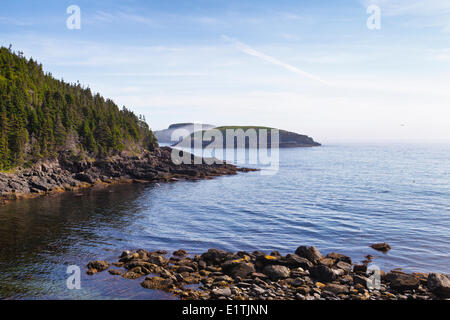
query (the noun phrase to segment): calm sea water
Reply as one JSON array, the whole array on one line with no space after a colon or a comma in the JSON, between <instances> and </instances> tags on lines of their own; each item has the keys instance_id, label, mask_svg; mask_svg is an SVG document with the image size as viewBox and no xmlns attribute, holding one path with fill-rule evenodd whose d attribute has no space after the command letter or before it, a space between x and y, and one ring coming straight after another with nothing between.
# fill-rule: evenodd
<instances>
[{"instance_id":1,"label":"calm sea water","mask_svg":"<svg viewBox=\"0 0 450 320\"><path fill-rule=\"evenodd\" d=\"M171 250L183 248L192 253L200 253L209 248L220 248L230 250L278 250L284 254L293 252L300 245L315 245L324 253L335 251L350 255L354 261L361 261L368 253L375 257L374 262L384 270L402 268L406 271L441 272L450 273L450 145L331 145L317 148L287 149L280 151L280 171L274 176L265 176L257 172L196 182L180 182L157 185L121 185L102 190L84 190L79 194L71 193L16 202L0 208L0 298L47 299L109 298L164 299L174 298L167 294L141 288L139 284L143 279L129 280L104 272L91 277L84 274L86 262L95 259L116 260L122 250L144 248L149 250L160 249ZM68 265L79 265L83 269L81 290L68 290L66 286L67 270ZM387 242L393 247L386 255L373 250L369 245L376 242Z\"/></svg>"}]
</instances>

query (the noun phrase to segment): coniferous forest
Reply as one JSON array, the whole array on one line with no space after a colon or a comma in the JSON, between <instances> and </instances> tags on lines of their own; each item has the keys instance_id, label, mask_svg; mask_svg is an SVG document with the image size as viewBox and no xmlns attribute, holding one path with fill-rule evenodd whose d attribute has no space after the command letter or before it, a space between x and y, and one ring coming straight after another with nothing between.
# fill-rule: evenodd
<instances>
[{"instance_id":1,"label":"coniferous forest","mask_svg":"<svg viewBox=\"0 0 450 320\"><path fill-rule=\"evenodd\" d=\"M143 116L138 117L124 106L121 110L112 100L104 98L79 84L71 84L54 78L51 73L45 73L41 64L32 59L25 58L22 52L13 52L10 48L0 47L0 170L4 171L20 166L29 166L38 160L56 158L59 151L71 151L75 156L95 158L116 154L124 150L152 149L157 146L157 140L149 128Z\"/></svg>"}]
</instances>

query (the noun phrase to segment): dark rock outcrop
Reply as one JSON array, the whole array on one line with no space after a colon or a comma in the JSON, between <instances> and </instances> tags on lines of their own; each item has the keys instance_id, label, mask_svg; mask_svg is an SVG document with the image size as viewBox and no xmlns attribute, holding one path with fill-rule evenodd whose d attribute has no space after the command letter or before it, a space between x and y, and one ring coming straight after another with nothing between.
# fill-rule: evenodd
<instances>
[{"instance_id":1,"label":"dark rock outcrop","mask_svg":"<svg viewBox=\"0 0 450 320\"><path fill-rule=\"evenodd\" d=\"M107 185L112 183L127 182L147 183L152 182L162 182L182 180L195 180L224 175L233 175L239 172L255 171L251 169L241 168L225 163L207 164L204 159L197 158L190 154L180 152L180 156L189 159L188 163L176 164L172 161L172 148L163 147L137 155L122 154L104 159L99 159L91 162L74 160L70 154L61 153L58 159L38 164L28 169L19 169L14 173L0 173L0 203L6 201L52 193L73 190L94 185Z\"/></svg>"}]
</instances>

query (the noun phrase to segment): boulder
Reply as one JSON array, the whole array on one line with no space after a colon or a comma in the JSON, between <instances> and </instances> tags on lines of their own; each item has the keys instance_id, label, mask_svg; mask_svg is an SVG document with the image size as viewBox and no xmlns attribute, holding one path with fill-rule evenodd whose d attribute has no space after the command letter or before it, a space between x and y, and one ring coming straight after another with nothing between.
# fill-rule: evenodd
<instances>
[{"instance_id":1,"label":"boulder","mask_svg":"<svg viewBox=\"0 0 450 320\"><path fill-rule=\"evenodd\" d=\"M287 267L279 265L268 265L263 269L263 273L269 277L272 281L277 281L275 280L283 279L289 277L290 273L290 271Z\"/></svg>"},{"instance_id":2,"label":"boulder","mask_svg":"<svg viewBox=\"0 0 450 320\"><path fill-rule=\"evenodd\" d=\"M160 290L167 291L172 288L173 282L170 278L154 277L147 277L141 284L141 286L145 288L150 289Z\"/></svg>"},{"instance_id":3,"label":"boulder","mask_svg":"<svg viewBox=\"0 0 450 320\"><path fill-rule=\"evenodd\" d=\"M368 284L370 281L367 277L360 275L354 275L353 277L353 281L354 285L358 285L357 284L361 285L366 288Z\"/></svg>"},{"instance_id":4,"label":"boulder","mask_svg":"<svg viewBox=\"0 0 450 320\"><path fill-rule=\"evenodd\" d=\"M331 282L335 280L336 279L336 275L331 268L321 264L319 264L310 269L310 273L313 278L321 282Z\"/></svg>"},{"instance_id":5,"label":"boulder","mask_svg":"<svg viewBox=\"0 0 450 320\"><path fill-rule=\"evenodd\" d=\"M302 269L309 270L313 265L308 259L301 257L296 254L288 254L285 258L280 261L282 264L290 268L296 268L301 267Z\"/></svg>"},{"instance_id":6,"label":"boulder","mask_svg":"<svg viewBox=\"0 0 450 320\"><path fill-rule=\"evenodd\" d=\"M358 273L366 274L368 266L366 265L362 264L364 265L354 265L353 270L353 272Z\"/></svg>"},{"instance_id":7,"label":"boulder","mask_svg":"<svg viewBox=\"0 0 450 320\"><path fill-rule=\"evenodd\" d=\"M336 267L340 269L344 270L345 273L350 273L352 269L352 268L351 264L347 263L343 261L339 261L338 263L337 261Z\"/></svg>"},{"instance_id":8,"label":"boulder","mask_svg":"<svg viewBox=\"0 0 450 320\"><path fill-rule=\"evenodd\" d=\"M123 273L118 269L110 269L108 272L112 275L120 275Z\"/></svg>"},{"instance_id":9,"label":"boulder","mask_svg":"<svg viewBox=\"0 0 450 320\"><path fill-rule=\"evenodd\" d=\"M428 277L427 283L428 289L437 295L444 298L450 298L450 278L448 275L436 273L430 273Z\"/></svg>"},{"instance_id":10,"label":"boulder","mask_svg":"<svg viewBox=\"0 0 450 320\"><path fill-rule=\"evenodd\" d=\"M309 247L305 246L301 246L296 249L295 254L296 254L301 257L305 258L314 263L318 263L323 257L319 250L316 247L312 246Z\"/></svg>"},{"instance_id":11,"label":"boulder","mask_svg":"<svg viewBox=\"0 0 450 320\"><path fill-rule=\"evenodd\" d=\"M156 254L152 255L151 254L148 258L148 262L149 262L156 265L161 266L167 266L169 262L169 260L163 256Z\"/></svg>"},{"instance_id":12,"label":"boulder","mask_svg":"<svg viewBox=\"0 0 450 320\"><path fill-rule=\"evenodd\" d=\"M402 292L408 290L413 290L418 288L420 283L419 279L413 275L400 272L391 272L385 276L385 278L389 283L391 288L399 292Z\"/></svg>"},{"instance_id":13,"label":"boulder","mask_svg":"<svg viewBox=\"0 0 450 320\"><path fill-rule=\"evenodd\" d=\"M323 288L324 291L328 291L333 293L337 295L337 294L344 293L348 293L349 291L348 287L345 285L330 283Z\"/></svg>"},{"instance_id":14,"label":"boulder","mask_svg":"<svg viewBox=\"0 0 450 320\"><path fill-rule=\"evenodd\" d=\"M174 251L173 254L175 256L182 257L186 255L188 253L185 250L181 249L180 250Z\"/></svg>"},{"instance_id":15,"label":"boulder","mask_svg":"<svg viewBox=\"0 0 450 320\"><path fill-rule=\"evenodd\" d=\"M336 261L334 259L330 258L324 258L320 260L319 263L325 265L329 267L332 267L335 263Z\"/></svg>"},{"instance_id":16,"label":"boulder","mask_svg":"<svg viewBox=\"0 0 450 320\"><path fill-rule=\"evenodd\" d=\"M377 244L373 244L369 247L371 247L376 250L380 251L385 252L389 251L391 248L391 246L389 244L385 243L375 243Z\"/></svg>"},{"instance_id":17,"label":"boulder","mask_svg":"<svg viewBox=\"0 0 450 320\"><path fill-rule=\"evenodd\" d=\"M253 264L249 262L236 260L231 260L222 264L222 269L224 273L229 275L233 278L235 278L239 277L243 279L248 278L249 275L255 272L255 268Z\"/></svg>"},{"instance_id":18,"label":"boulder","mask_svg":"<svg viewBox=\"0 0 450 320\"><path fill-rule=\"evenodd\" d=\"M239 257L230 252L227 252L223 250L213 249L209 249L209 250L201 255L201 259L205 261L207 264L212 265L219 265L225 261L228 260L238 259Z\"/></svg>"},{"instance_id":19,"label":"boulder","mask_svg":"<svg viewBox=\"0 0 450 320\"><path fill-rule=\"evenodd\" d=\"M352 264L352 259L348 256L339 253L333 252L328 254L327 254L326 258L330 258L335 260L338 261L342 261L349 264Z\"/></svg>"},{"instance_id":20,"label":"boulder","mask_svg":"<svg viewBox=\"0 0 450 320\"><path fill-rule=\"evenodd\" d=\"M230 297L232 293L230 288L217 288L212 290L212 293L216 296Z\"/></svg>"},{"instance_id":21,"label":"boulder","mask_svg":"<svg viewBox=\"0 0 450 320\"><path fill-rule=\"evenodd\" d=\"M178 273L182 273L186 272L189 273L193 273L195 270L191 267L183 265L180 266L176 269Z\"/></svg>"},{"instance_id":22,"label":"boulder","mask_svg":"<svg viewBox=\"0 0 450 320\"><path fill-rule=\"evenodd\" d=\"M84 173L78 173L74 175L74 179L78 180L82 182L86 182L92 184L96 183L95 182L95 180L91 175Z\"/></svg>"},{"instance_id":23,"label":"boulder","mask_svg":"<svg viewBox=\"0 0 450 320\"><path fill-rule=\"evenodd\" d=\"M109 268L110 264L106 261L92 261L88 263L87 267L90 269L95 269L100 272L105 270Z\"/></svg>"}]
</instances>

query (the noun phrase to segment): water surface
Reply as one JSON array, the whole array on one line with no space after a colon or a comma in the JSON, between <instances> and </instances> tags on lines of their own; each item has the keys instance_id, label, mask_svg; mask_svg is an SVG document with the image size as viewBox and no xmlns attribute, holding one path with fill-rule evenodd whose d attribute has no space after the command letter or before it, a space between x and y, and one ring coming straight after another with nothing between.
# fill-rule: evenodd
<instances>
[{"instance_id":1,"label":"water surface","mask_svg":"<svg viewBox=\"0 0 450 320\"><path fill-rule=\"evenodd\" d=\"M280 171L271 177L256 172L195 182L180 182L155 185L122 185L20 201L0 208L0 298L49 299L107 298L160 299L175 298L165 293L141 288L139 284L143 279L129 280L104 272L90 277L84 273L87 262L94 259L116 260L122 250L143 248L149 250L164 249L169 251L182 248L192 253L200 253L212 247L230 250L278 250L284 254L293 252L300 245L315 245L324 253L336 251L349 255L356 261L362 261L367 253L375 256L374 262L384 270L400 267L407 271L440 272L450 273L450 145L332 145L315 148L283 149L280 153ZM68 290L66 286L66 270L68 265L79 265L83 269L81 290ZM387 242L394 248L386 254L372 250L369 245L376 242Z\"/></svg>"}]
</instances>

